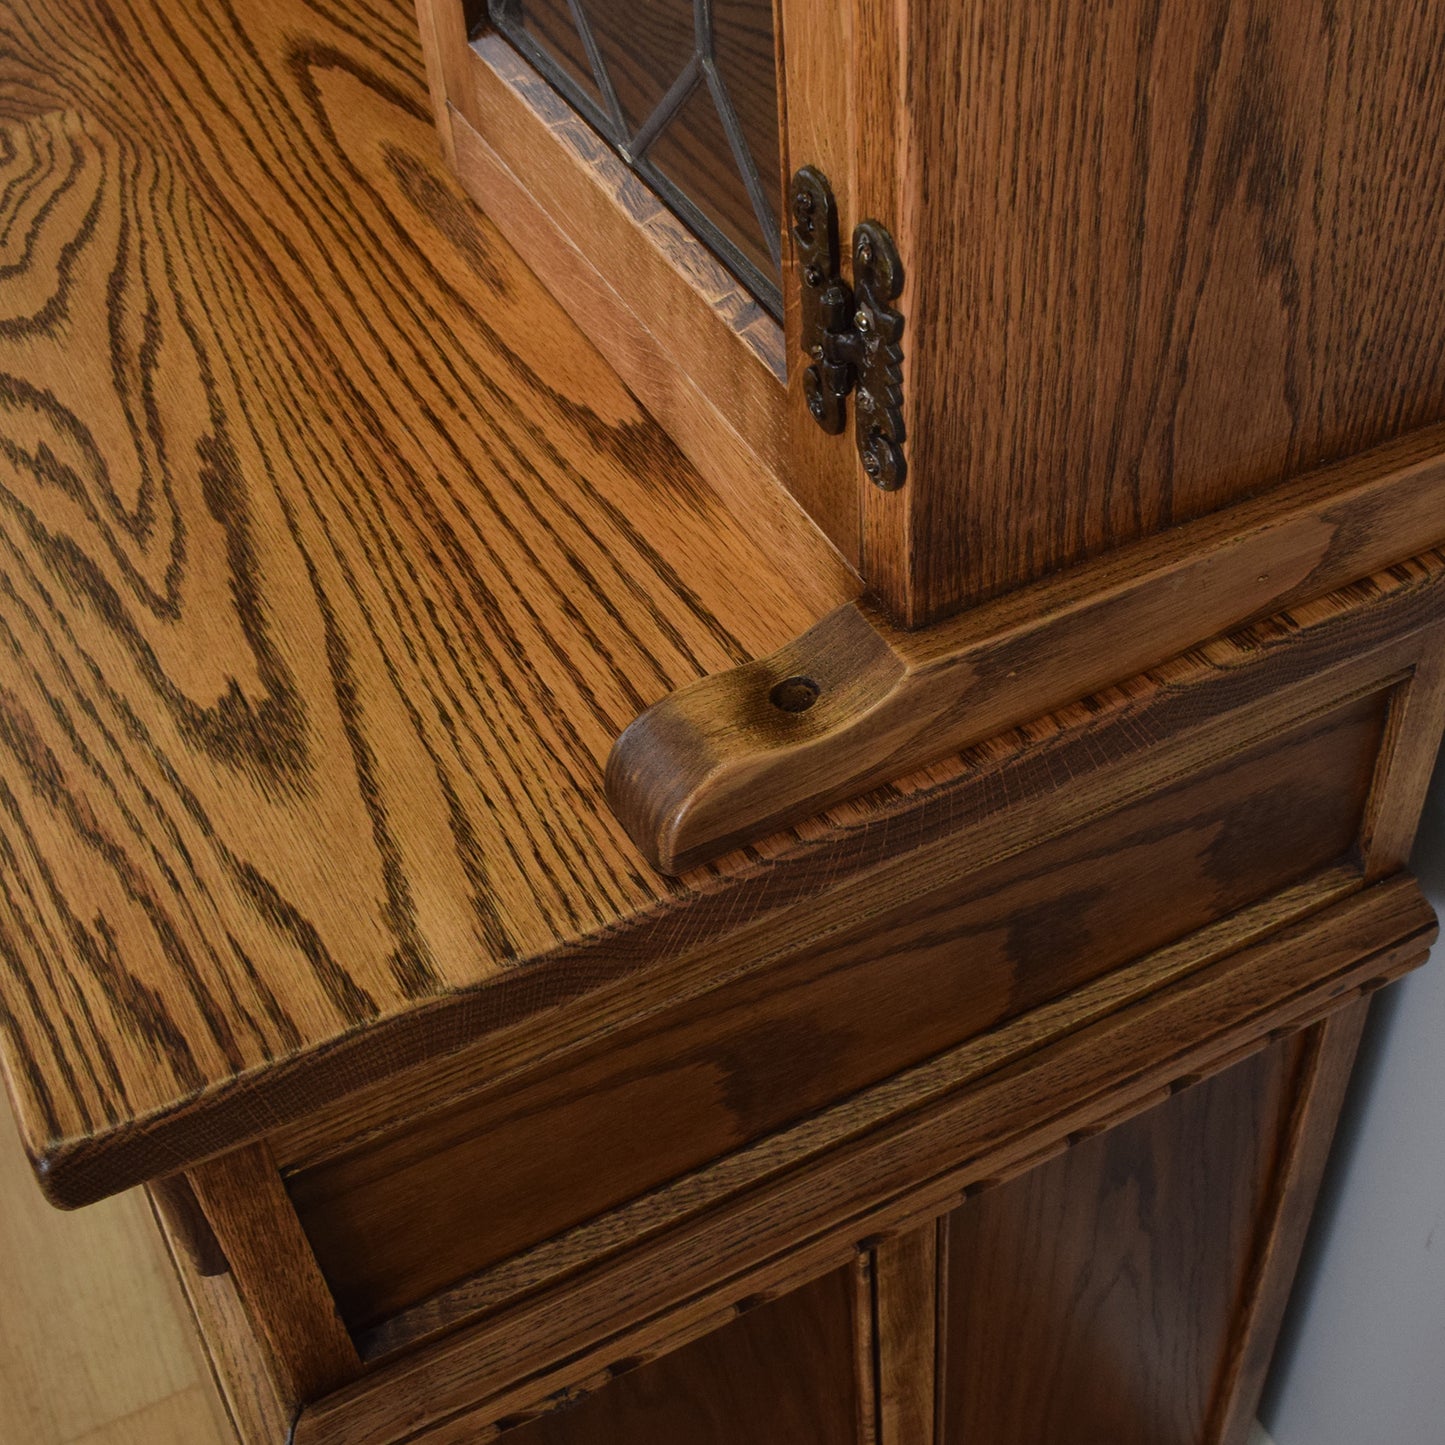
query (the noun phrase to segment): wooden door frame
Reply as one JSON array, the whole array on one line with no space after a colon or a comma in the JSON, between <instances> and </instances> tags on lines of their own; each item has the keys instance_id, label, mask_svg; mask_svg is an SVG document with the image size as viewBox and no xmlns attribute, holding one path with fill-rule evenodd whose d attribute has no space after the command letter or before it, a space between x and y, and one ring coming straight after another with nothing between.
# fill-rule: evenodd
<instances>
[{"instance_id":1,"label":"wooden door frame","mask_svg":"<svg viewBox=\"0 0 1445 1445\"><path fill-rule=\"evenodd\" d=\"M779 324L500 35L489 29L477 0L417 0L433 100L446 156L466 189L552 292L562 298L583 330L734 511L758 529L805 590L813 577L849 586L860 555L859 465L851 447L817 429L803 396L800 331L787 224L783 223L785 322ZM844 199L852 187L846 54L851 20L845 8L812 0L775 0L784 176L808 160L831 168ZM779 215L786 218L786 190L778 199Z\"/></svg>"}]
</instances>

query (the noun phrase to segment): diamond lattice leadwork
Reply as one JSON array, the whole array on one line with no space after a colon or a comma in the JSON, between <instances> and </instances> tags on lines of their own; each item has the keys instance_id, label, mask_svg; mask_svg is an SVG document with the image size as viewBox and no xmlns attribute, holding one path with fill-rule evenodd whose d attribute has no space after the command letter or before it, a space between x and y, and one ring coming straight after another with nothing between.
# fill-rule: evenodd
<instances>
[{"instance_id":1,"label":"diamond lattice leadwork","mask_svg":"<svg viewBox=\"0 0 1445 1445\"><path fill-rule=\"evenodd\" d=\"M772 0L488 0L493 23L775 316L781 316L781 233L775 204L782 187Z\"/></svg>"}]
</instances>

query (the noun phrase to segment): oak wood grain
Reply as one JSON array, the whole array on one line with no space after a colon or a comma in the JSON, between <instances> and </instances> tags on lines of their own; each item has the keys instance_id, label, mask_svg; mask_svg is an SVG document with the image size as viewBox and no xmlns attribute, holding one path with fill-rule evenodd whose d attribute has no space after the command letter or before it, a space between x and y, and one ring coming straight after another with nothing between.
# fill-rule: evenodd
<instances>
[{"instance_id":1,"label":"oak wood grain","mask_svg":"<svg viewBox=\"0 0 1445 1445\"><path fill-rule=\"evenodd\" d=\"M265 1356L281 1402L290 1410L358 1377L362 1365L318 1268L315 1257L284 1192L272 1157L263 1144L253 1144L202 1165L187 1176L225 1257L228 1274Z\"/></svg>"},{"instance_id":2,"label":"oak wood grain","mask_svg":"<svg viewBox=\"0 0 1445 1445\"><path fill-rule=\"evenodd\" d=\"M687 1175L462 1282L401 1313L361 1336L363 1353L372 1360L481 1314L507 1307L569 1276L583 1260L596 1260L720 1206L784 1172L803 1169L850 1140L895 1126L912 1110L1000 1067L1021 1067L1029 1054L1067 1021L1080 1026L1097 1021L1112 1009L1140 1002L1148 993L1226 956L1267 944L1272 935L1338 906L1359 889L1358 869L1331 868L1128 966L900 1074L704 1168Z\"/></svg>"},{"instance_id":3,"label":"oak wood grain","mask_svg":"<svg viewBox=\"0 0 1445 1445\"><path fill-rule=\"evenodd\" d=\"M228 1273L228 1262L187 1175L182 1173L153 1181L146 1187L152 1206L171 1246L185 1255L187 1268L199 1278L212 1278Z\"/></svg>"},{"instance_id":4,"label":"oak wood grain","mask_svg":"<svg viewBox=\"0 0 1445 1445\"><path fill-rule=\"evenodd\" d=\"M1222 1366L1214 1383L1208 1434L1221 1445L1247 1445L1315 1206L1373 995L1367 995L1357 1003L1336 1012L1309 1032L1269 1200L1255 1232L1254 1252L1246 1285L1237 1303Z\"/></svg>"},{"instance_id":5,"label":"oak wood grain","mask_svg":"<svg viewBox=\"0 0 1445 1445\"><path fill-rule=\"evenodd\" d=\"M1122 1445L1245 1445L1363 1023L1369 1001L1355 1003L1114 1131L967 1203L950 1218L945 1417L942 1442L1005 1439L1027 1445L1116 1440ZM1012 1366L1021 1356L1032 1363L1026 1372Z\"/></svg>"},{"instance_id":6,"label":"oak wood grain","mask_svg":"<svg viewBox=\"0 0 1445 1445\"><path fill-rule=\"evenodd\" d=\"M855 47L851 7L832 0L776 0L784 145L783 177L790 190L790 177L807 164L827 175L842 217L862 218L855 205L855 107L851 60ZM801 287L797 284L798 260L790 216L791 198L785 194L779 206L784 219L784 308L788 390L782 479L791 494L821 526L855 570L862 565L862 511L858 499L865 484L858 452L846 437L829 436L819 428L808 407L804 378L811 361L802 333Z\"/></svg>"},{"instance_id":7,"label":"oak wood grain","mask_svg":"<svg viewBox=\"0 0 1445 1445\"><path fill-rule=\"evenodd\" d=\"M750 527L785 508L794 566L836 579L847 571L823 537L853 566L859 555L856 454L819 433L801 390L796 305L786 333L586 123L497 34L482 34L462 59L459 79L440 48L433 59L433 74L446 76L454 159L462 184L567 306L586 333L669 430L703 474L731 500L742 523ZM458 0L430 0L439 25L449 24ZM820 27L820 44L836 24Z\"/></svg>"},{"instance_id":8,"label":"oak wood grain","mask_svg":"<svg viewBox=\"0 0 1445 1445\"><path fill-rule=\"evenodd\" d=\"M557 1409L506 1433L515 1445L720 1445L797 1445L804 1440L852 1445L856 1407L851 1386L852 1296L846 1271L840 1269L786 1295L744 1311L728 1325L663 1358L618 1373L616 1381L579 1400L563 1399Z\"/></svg>"},{"instance_id":9,"label":"oak wood grain","mask_svg":"<svg viewBox=\"0 0 1445 1445\"><path fill-rule=\"evenodd\" d=\"M0 501L0 973L7 1075L53 1197L75 1203L238 1142L314 1101L299 1077L331 1045L332 1096L419 1053L357 1046L370 1032L501 982L531 1011L553 994L524 980L529 962L649 915L684 912L688 894L648 872L601 798L601 760L627 718L680 684L773 648L815 617L768 555L740 528L531 274L462 196L438 162L412 16L400 0L336 7L224 0L179 7L157 0L7 6L0 23L5 58ZM150 1126L227 1096L233 1122L184 1147L156 1143ZM259 1078L279 1085L286 1103L246 1097ZM116 1173L93 1159L152 1149Z\"/></svg>"},{"instance_id":10,"label":"oak wood grain","mask_svg":"<svg viewBox=\"0 0 1445 1445\"><path fill-rule=\"evenodd\" d=\"M1305 1044L1298 1037L1280 1042L1122 1126L1078 1145L1046 1165L968 1202L950 1218L945 1445L987 1440L1022 1445L1203 1445L1237 1303L1245 1293L1253 1249L1280 1161Z\"/></svg>"},{"instance_id":11,"label":"oak wood grain","mask_svg":"<svg viewBox=\"0 0 1445 1445\"><path fill-rule=\"evenodd\" d=\"M1387 687L1241 748L1228 720L1214 730L1221 758L1138 800L984 869L948 878L860 928L842 931L733 984L725 985L499 1088L420 1118L411 1115L356 1150L292 1172L287 1187L345 1319L363 1329L451 1284L684 1174L1327 867L1355 853L1380 749L1390 693Z\"/></svg>"},{"instance_id":12,"label":"oak wood grain","mask_svg":"<svg viewBox=\"0 0 1445 1445\"><path fill-rule=\"evenodd\" d=\"M769 849L759 884L778 884L800 875L825 883L816 900L810 884L794 906L773 908L733 934L515 1029L496 1031L447 1060L372 1084L271 1136L285 1168L314 1167L393 1130L399 1112L415 1120L538 1068L565 1076L568 1055L721 987L869 925L938 889L940 878L965 877L1172 786L1234 753L1261 745L1352 700L1398 687L1440 647L1428 591L1417 591L1407 568L1323 603L1244 631L1052 717L1042 718L832 813L803 846L781 839ZM1368 816L1396 809L1393 767L1382 766L1372 787ZM858 869L880 831L891 860L887 868Z\"/></svg>"},{"instance_id":13,"label":"oak wood grain","mask_svg":"<svg viewBox=\"0 0 1445 1445\"><path fill-rule=\"evenodd\" d=\"M1009 1066L993 1050L999 1040L969 1046L978 1069L971 1082L957 1059L937 1065L932 1105L915 1092L911 1108L889 1087L906 1114L894 1128L860 1134L856 1113L846 1143L827 1158L743 1194L672 1229L652 1228L643 1248L619 1251L615 1237L602 1260L585 1269L577 1257L562 1299L546 1289L435 1342L376 1365L363 1384L349 1386L302 1412L295 1445L373 1445L434 1420L478 1429L575 1381L599 1379L610 1361L671 1347L715 1328L727 1303L749 1300L761 1289L788 1288L848 1263L861 1239L918 1225L960 1203L971 1186L1032 1167L1070 1142L1166 1098L1179 1079L1209 1076L1253 1051L1270 1031L1306 1028L1360 993L1422 962L1437 931L1433 914L1407 877L1372 888L1203 967L1193 939L1181 977L1123 1007L1116 991L1102 1016L1087 1024L1069 1006L1047 1019L1031 1015L1026 1031L1040 1030L1026 1060ZM802 1128L827 1128L878 1096L872 1091Z\"/></svg>"},{"instance_id":14,"label":"oak wood grain","mask_svg":"<svg viewBox=\"0 0 1445 1445\"><path fill-rule=\"evenodd\" d=\"M1268 0L1000 5L991 0L864 0L855 63L860 140L890 193L869 202L894 228L905 260L910 481L900 493L868 495L863 573L910 626L1133 539L1168 528L1445 416L1445 303L1440 286L1445 155L1445 12L1430 0L1279 7Z\"/></svg>"},{"instance_id":15,"label":"oak wood grain","mask_svg":"<svg viewBox=\"0 0 1445 1445\"><path fill-rule=\"evenodd\" d=\"M1367 878L1382 877L1409 863L1428 787L1441 753L1441 740L1445 727L1445 657L1428 650L1411 670L1409 678L1393 695L1385 742L1362 840L1362 852Z\"/></svg>"},{"instance_id":16,"label":"oak wood grain","mask_svg":"<svg viewBox=\"0 0 1445 1445\"><path fill-rule=\"evenodd\" d=\"M1289 609L1437 543L1445 527L1445 431L1431 429L1233 508L1106 556L915 634L895 628L868 602L849 604L772 656L691 685L653 706L621 736L608 762L608 796L642 851L660 868L678 872L810 815L909 767L918 766L1249 620ZM810 680L814 699L802 710L779 705L777 690L796 677Z\"/></svg>"},{"instance_id":17,"label":"oak wood grain","mask_svg":"<svg viewBox=\"0 0 1445 1445\"><path fill-rule=\"evenodd\" d=\"M453 111L447 116L455 169L470 193L484 198L486 214L505 234L525 237L526 262L555 293L566 297L569 314L596 343L630 388L698 468L700 474L771 555L789 558L788 572L800 600L814 607L825 597L857 594L863 587L807 514L771 474L776 463L761 463L756 448L766 443L758 409L776 405L766 392L742 410L754 422L745 440L716 402L734 400L734 387L719 386L716 373L698 378L658 357L658 342L626 298L598 269L596 254L589 256L549 218L534 195L464 115Z\"/></svg>"},{"instance_id":18,"label":"oak wood grain","mask_svg":"<svg viewBox=\"0 0 1445 1445\"><path fill-rule=\"evenodd\" d=\"M143 1128L121 1131L66 1155L64 1185L70 1199L174 1169L185 1157L201 1157L414 1064L472 1043L470 1066L496 1078L673 1000L779 958L817 936L820 918L828 932L861 922L954 871L965 858L999 855L1063 826L1071 811L1118 805L1121 787L1136 796L1214 753L1216 720L1253 698L1253 735L1261 740L1316 708L1332 707L1355 689L1375 690L1416 663L1428 639L1438 567L1404 567L1185 657L1098 698L1009 734L836 812L817 830L779 838L755 856L735 858L722 878L701 873L679 907L641 916L633 926L554 954L444 1008L436 1002L298 1059L291 1068L260 1071L237 1088L177 1106ZM1063 807L1056 780L1077 778ZM625 976L646 967L645 981L625 984ZM433 1092L455 1074L422 1085Z\"/></svg>"},{"instance_id":19,"label":"oak wood grain","mask_svg":"<svg viewBox=\"0 0 1445 1445\"><path fill-rule=\"evenodd\" d=\"M877 1345L877 1319L878 1301L875 1251L865 1243L861 1243L847 1273L851 1284L852 1319L852 1354L851 1365L856 1401L852 1434L858 1445L879 1445L880 1372Z\"/></svg>"},{"instance_id":20,"label":"oak wood grain","mask_svg":"<svg viewBox=\"0 0 1445 1445\"><path fill-rule=\"evenodd\" d=\"M439 38L427 53L433 91L448 107L438 115L445 147L465 186L574 314L582 328L751 528L785 510L781 549L797 570L838 575L839 561L820 550L813 522L855 569L860 556L859 462L853 449L821 434L806 406L798 303L788 238L783 237L785 327L779 328L579 116L494 34L479 33L472 48L463 43L462 0L421 0L424 26ZM774 182L806 163L832 166L844 202L850 194L849 20L843 9L809 0L780 0L773 6L783 155L771 157ZM641 55L669 48L654 17L644 33L626 7L610 6L590 17L594 28L632 27L629 48ZM620 88L636 94L646 63L639 60ZM787 214L783 186L768 184L779 217Z\"/></svg>"},{"instance_id":21,"label":"oak wood grain","mask_svg":"<svg viewBox=\"0 0 1445 1445\"><path fill-rule=\"evenodd\" d=\"M937 1365L944 1358L940 1350L942 1258L943 1235L936 1221L879 1242L873 1251L876 1300L876 1337L872 1343L878 1378L878 1445L934 1445L937 1407Z\"/></svg>"},{"instance_id":22,"label":"oak wood grain","mask_svg":"<svg viewBox=\"0 0 1445 1445\"><path fill-rule=\"evenodd\" d=\"M280 1386L268 1349L259 1338L230 1274L202 1275L192 1263L183 1241L176 1237L164 1212L156 1209L156 1223L208 1359L213 1379L238 1445L271 1445L287 1436L297 1413ZM145 1187L155 1206L154 1186Z\"/></svg>"}]
</instances>

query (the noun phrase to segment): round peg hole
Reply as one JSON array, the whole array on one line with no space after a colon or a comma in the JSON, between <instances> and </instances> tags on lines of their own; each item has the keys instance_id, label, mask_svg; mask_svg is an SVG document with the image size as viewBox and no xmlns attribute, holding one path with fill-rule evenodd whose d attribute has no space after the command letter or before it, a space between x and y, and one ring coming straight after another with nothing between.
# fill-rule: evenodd
<instances>
[{"instance_id":1,"label":"round peg hole","mask_svg":"<svg viewBox=\"0 0 1445 1445\"><path fill-rule=\"evenodd\" d=\"M801 713L811 708L818 699L821 689L813 679L805 676L793 676L775 685L770 693L770 700L777 709L790 713Z\"/></svg>"}]
</instances>

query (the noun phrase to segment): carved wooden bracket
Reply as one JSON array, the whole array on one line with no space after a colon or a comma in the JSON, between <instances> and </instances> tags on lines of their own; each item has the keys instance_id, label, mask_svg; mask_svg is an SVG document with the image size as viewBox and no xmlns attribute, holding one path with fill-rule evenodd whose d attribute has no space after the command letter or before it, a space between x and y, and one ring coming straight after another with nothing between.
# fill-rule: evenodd
<instances>
[{"instance_id":1,"label":"carved wooden bracket","mask_svg":"<svg viewBox=\"0 0 1445 1445\"><path fill-rule=\"evenodd\" d=\"M1445 541L1445 428L1432 428L1068 571L915 633L896 628L865 601L845 606L769 657L686 686L641 714L617 740L607 767L610 805L649 861L664 873L682 872L1015 725L1156 665L1222 632L1307 602Z\"/></svg>"}]
</instances>

